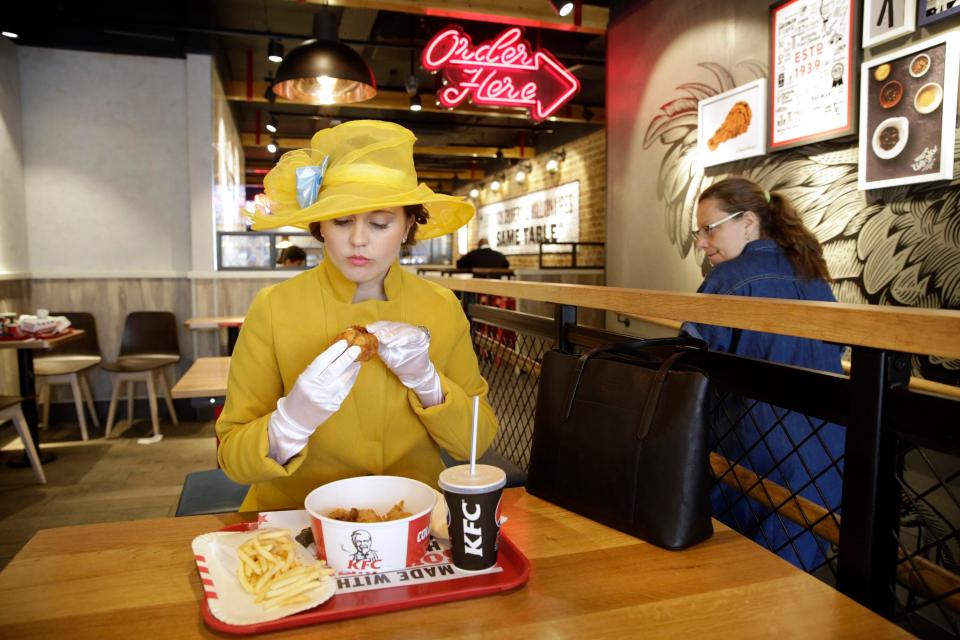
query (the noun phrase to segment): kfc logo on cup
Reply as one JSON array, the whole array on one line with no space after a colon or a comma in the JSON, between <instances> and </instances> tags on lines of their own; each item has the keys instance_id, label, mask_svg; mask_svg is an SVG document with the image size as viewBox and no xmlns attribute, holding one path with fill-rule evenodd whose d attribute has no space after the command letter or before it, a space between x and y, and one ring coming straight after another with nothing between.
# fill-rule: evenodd
<instances>
[{"instance_id":1,"label":"kfc logo on cup","mask_svg":"<svg viewBox=\"0 0 960 640\"><path fill-rule=\"evenodd\" d=\"M370 573L392 571L416 565L424 554L429 541L430 517L436 502L436 493L428 486L416 480L392 476L363 476L328 483L314 490L307 496L305 504L317 544L317 556L340 573ZM394 520L362 523L333 519L328 514L338 509L372 510L381 516L402 501L404 510L412 515Z\"/></svg>"},{"instance_id":2,"label":"kfc logo on cup","mask_svg":"<svg viewBox=\"0 0 960 640\"><path fill-rule=\"evenodd\" d=\"M468 504L466 500L461 500L461 509L463 517L462 527L463 531L463 541L466 554L479 556L483 556L482 543L482 529L477 525L482 513L482 506L478 503Z\"/></svg>"}]
</instances>

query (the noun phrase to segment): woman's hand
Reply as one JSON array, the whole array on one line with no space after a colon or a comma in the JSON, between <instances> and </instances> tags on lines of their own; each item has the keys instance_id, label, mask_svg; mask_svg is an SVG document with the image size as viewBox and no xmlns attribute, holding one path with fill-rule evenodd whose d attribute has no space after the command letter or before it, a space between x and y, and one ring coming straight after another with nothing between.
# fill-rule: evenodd
<instances>
[{"instance_id":1,"label":"woman's hand","mask_svg":"<svg viewBox=\"0 0 960 640\"><path fill-rule=\"evenodd\" d=\"M426 328L393 321L378 321L366 326L367 330L376 335L379 342L378 354L381 359L397 376L403 385L416 393L424 407L434 406L443 402L443 395L439 375L429 356L430 335Z\"/></svg>"},{"instance_id":2,"label":"woman's hand","mask_svg":"<svg viewBox=\"0 0 960 640\"><path fill-rule=\"evenodd\" d=\"M354 346L348 348L346 341L338 340L320 355L301 373L289 394L278 401L277 408L271 416L268 429L269 456L282 465L304 448L316 428L336 412L351 390L360 371L360 363L356 361L361 348Z\"/></svg>"}]
</instances>

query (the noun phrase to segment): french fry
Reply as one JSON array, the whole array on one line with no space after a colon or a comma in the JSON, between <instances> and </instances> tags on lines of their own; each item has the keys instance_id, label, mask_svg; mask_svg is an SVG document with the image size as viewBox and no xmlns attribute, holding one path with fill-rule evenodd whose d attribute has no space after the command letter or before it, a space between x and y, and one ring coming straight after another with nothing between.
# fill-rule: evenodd
<instances>
[{"instance_id":1,"label":"french fry","mask_svg":"<svg viewBox=\"0 0 960 640\"><path fill-rule=\"evenodd\" d=\"M244 591L254 596L254 601L267 609L310 602L310 592L324 585L334 571L321 563L305 566L298 561L296 549L289 530L279 529L259 533L238 547L237 554L240 562L237 568L237 577Z\"/></svg>"}]
</instances>

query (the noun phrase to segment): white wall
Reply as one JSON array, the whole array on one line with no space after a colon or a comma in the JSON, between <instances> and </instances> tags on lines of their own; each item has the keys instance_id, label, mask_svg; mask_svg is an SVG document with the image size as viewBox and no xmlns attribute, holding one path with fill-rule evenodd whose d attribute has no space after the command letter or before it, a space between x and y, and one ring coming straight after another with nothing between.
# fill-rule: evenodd
<instances>
[{"instance_id":1,"label":"white wall","mask_svg":"<svg viewBox=\"0 0 960 640\"><path fill-rule=\"evenodd\" d=\"M36 277L66 275L185 274L190 267L187 137L186 62L182 60L23 47L19 47L19 66L23 127L27 231L31 273Z\"/></svg>"},{"instance_id":2,"label":"white wall","mask_svg":"<svg viewBox=\"0 0 960 640\"><path fill-rule=\"evenodd\" d=\"M17 48L5 38L0 37L0 230L0 277L14 277L29 271L25 214L24 174L23 167L21 111Z\"/></svg>"},{"instance_id":3,"label":"white wall","mask_svg":"<svg viewBox=\"0 0 960 640\"><path fill-rule=\"evenodd\" d=\"M768 44L768 0L691 0L680 4L644 1L620 18L608 31L607 90L607 130L608 136L607 285L693 292L703 279L699 257L689 250L690 213L700 188L700 172L695 170L696 154L689 151L685 138L696 141L696 100L677 86L686 83L717 84L712 72L698 63L716 63L736 74L731 87L756 79L745 62L756 62L766 67ZM678 140L673 153L666 151L658 136L649 136L652 122L665 111L676 114L685 103L693 113L673 115L670 135Z\"/></svg>"},{"instance_id":4,"label":"white wall","mask_svg":"<svg viewBox=\"0 0 960 640\"><path fill-rule=\"evenodd\" d=\"M213 271L215 267L214 245L215 241L215 225L213 209L214 165L213 113L212 76L216 73L210 56L188 54L186 63L187 109L187 134L188 181L191 261L191 270L196 271Z\"/></svg>"}]
</instances>

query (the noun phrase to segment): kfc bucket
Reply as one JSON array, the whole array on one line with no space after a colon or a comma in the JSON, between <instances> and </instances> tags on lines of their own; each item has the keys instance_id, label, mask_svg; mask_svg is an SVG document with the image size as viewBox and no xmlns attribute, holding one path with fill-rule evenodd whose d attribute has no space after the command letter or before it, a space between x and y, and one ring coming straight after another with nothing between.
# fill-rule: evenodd
<instances>
[{"instance_id":1,"label":"kfc bucket","mask_svg":"<svg viewBox=\"0 0 960 640\"><path fill-rule=\"evenodd\" d=\"M401 569L414 565L423 555L429 540L431 513L435 506L437 494L427 485L415 480L394 476L363 476L331 482L314 490L305 499L305 507L309 514L319 557L338 572L372 573ZM403 510L411 514L400 519L378 522L351 522L330 518L331 512L338 509L372 510L381 515L386 514L402 500Z\"/></svg>"}]
</instances>

